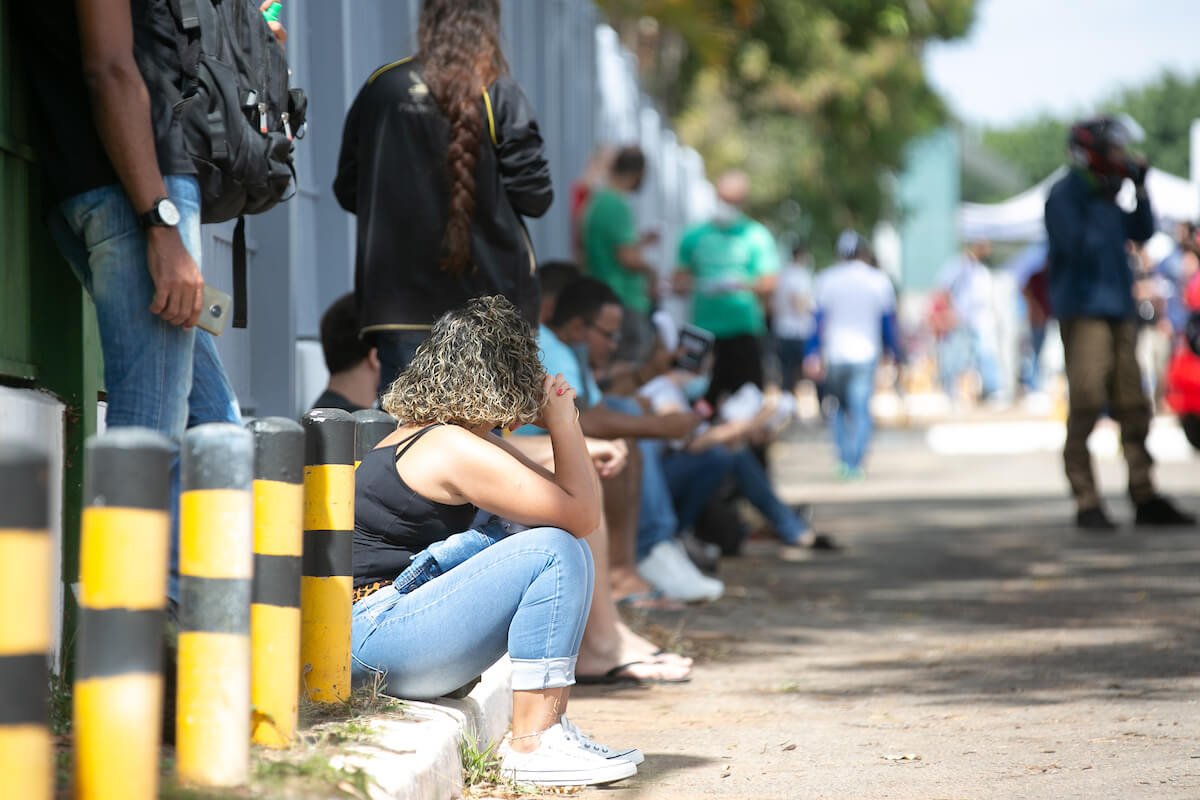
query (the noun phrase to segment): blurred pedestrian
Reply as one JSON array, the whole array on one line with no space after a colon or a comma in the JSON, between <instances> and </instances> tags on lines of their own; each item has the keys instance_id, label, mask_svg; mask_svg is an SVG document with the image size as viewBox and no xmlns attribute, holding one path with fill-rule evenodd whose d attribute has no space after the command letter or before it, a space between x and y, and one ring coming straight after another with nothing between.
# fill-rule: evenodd
<instances>
[{"instance_id":1,"label":"blurred pedestrian","mask_svg":"<svg viewBox=\"0 0 1200 800\"><path fill-rule=\"evenodd\" d=\"M718 177L716 185L718 207L712 219L688 230L679 244L679 271L676 276L676 289L692 294L692 316L694 324L715 335L715 358L712 380L706 399L716 408L724 397L748 382L760 388L764 386L763 339L766 333L764 303L769 301L776 287L779 268L779 259L774 239L765 226L746 215L744 209L749 197L750 184L747 175L740 171L729 171Z\"/></svg>"},{"instance_id":2,"label":"blurred pedestrian","mask_svg":"<svg viewBox=\"0 0 1200 800\"><path fill-rule=\"evenodd\" d=\"M938 289L946 298L952 321L949 329L940 340L938 350L939 370L944 390L952 402L959 398L961 378L969 371L974 371L979 378L982 399L994 399L1000 387L998 329L992 275L986 263L991 253L991 243L985 240L977 240L969 243L962 253L943 268L938 280Z\"/></svg>"},{"instance_id":3,"label":"blurred pedestrian","mask_svg":"<svg viewBox=\"0 0 1200 800\"><path fill-rule=\"evenodd\" d=\"M417 55L377 68L361 89L347 115L334 190L340 205L357 216L355 291L364 335L372 336L381 360L380 392L384 391L411 359L436 319L475 296L502 295L514 303L532 326L537 324L539 302L533 249L521 217L539 217L551 206L552 190L543 141L531 106L510 72L500 45L500 0L424 0L420 17Z\"/></svg>"},{"instance_id":4,"label":"blurred pedestrian","mask_svg":"<svg viewBox=\"0 0 1200 800\"><path fill-rule=\"evenodd\" d=\"M645 258L642 248L657 239L654 233L639 234L631 198L643 185L647 161L639 147L628 146L620 149L612 160L607 183L593 192L584 212L582 222L582 242L586 271L593 277L609 286L621 301L624 313L615 359L624 362L641 362L649 355L654 336L649 314L653 311L658 272Z\"/></svg>"},{"instance_id":5,"label":"blurred pedestrian","mask_svg":"<svg viewBox=\"0 0 1200 800\"><path fill-rule=\"evenodd\" d=\"M793 248L791 259L781 269L772 299L771 325L780 362L780 378L783 391L794 392L803 375L803 363L806 344L815 331L815 320L813 312L813 277L810 254L806 243L801 242Z\"/></svg>"},{"instance_id":6,"label":"blurred pedestrian","mask_svg":"<svg viewBox=\"0 0 1200 800\"><path fill-rule=\"evenodd\" d=\"M1126 256L1126 241L1143 243L1154 233L1154 217L1145 184L1147 161L1130 153L1127 147L1140 137L1136 123L1126 117L1101 116L1079 122L1070 129L1068 140L1071 168L1051 189L1044 212L1049 241L1048 272L1052 305L1060 321L1069 390L1069 412L1064 453L1065 470L1077 508L1076 523L1084 531L1103 532L1116 528L1103 508L1086 442L1100 414L1106 410L1120 424L1122 448L1129 472L1129 495L1135 506L1138 525L1192 525L1196 518L1177 509L1170 501L1156 493L1152 477L1152 459L1146 447L1151 415L1136 361L1137 313L1133 293L1133 275ZM1136 208L1126 213L1115 203L1116 195L1127 178L1136 189Z\"/></svg>"},{"instance_id":7,"label":"blurred pedestrian","mask_svg":"<svg viewBox=\"0 0 1200 800\"><path fill-rule=\"evenodd\" d=\"M836 249L840 261L818 275L815 292L816 328L807 348L806 373L815 380L824 378L827 394L836 400L837 406L830 420L832 435L837 453L839 476L846 480L857 480L863 477L863 464L873 431L870 403L874 390L876 368L883 350L889 351L899 364L901 359L896 314L896 299L893 284L883 272L868 262L870 255L866 241L854 231L848 229L839 236Z\"/></svg>"}]
</instances>

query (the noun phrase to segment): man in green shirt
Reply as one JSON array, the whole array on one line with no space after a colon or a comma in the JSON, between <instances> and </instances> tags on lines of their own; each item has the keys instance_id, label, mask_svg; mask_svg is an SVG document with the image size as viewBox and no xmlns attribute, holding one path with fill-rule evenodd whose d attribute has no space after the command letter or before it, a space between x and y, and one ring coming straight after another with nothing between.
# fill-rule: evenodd
<instances>
[{"instance_id":1,"label":"man in green shirt","mask_svg":"<svg viewBox=\"0 0 1200 800\"><path fill-rule=\"evenodd\" d=\"M715 335L715 361L707 399L715 404L747 382L762 388L764 382L762 340L766 332L764 305L774 291L779 263L774 237L763 225L747 217L742 210L748 197L749 183L747 176L739 171L730 171L719 177L717 183L718 208L712 220L693 227L684 234L679 247L679 268L674 283L678 291L692 294L692 316L694 324Z\"/></svg>"},{"instance_id":2,"label":"man in green shirt","mask_svg":"<svg viewBox=\"0 0 1200 800\"><path fill-rule=\"evenodd\" d=\"M647 163L642 152L636 145L621 149L616 155L611 168L607 186L597 191L589 202L582 219L581 234L586 268L590 275L609 286L620 299L625 312L616 359L639 362L645 359L653 342L653 330L648 317L653 309L653 293L658 271L644 259L641 248L653 241L653 236L639 235L629 195L641 189Z\"/></svg>"}]
</instances>

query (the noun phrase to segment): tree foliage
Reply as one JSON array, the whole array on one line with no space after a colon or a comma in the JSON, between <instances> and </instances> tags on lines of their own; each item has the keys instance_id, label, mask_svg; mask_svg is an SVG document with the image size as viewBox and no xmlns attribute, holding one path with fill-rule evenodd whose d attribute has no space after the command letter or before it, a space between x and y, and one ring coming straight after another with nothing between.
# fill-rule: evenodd
<instances>
[{"instance_id":1,"label":"tree foliage","mask_svg":"<svg viewBox=\"0 0 1200 800\"><path fill-rule=\"evenodd\" d=\"M647 87L673 117L682 140L702 152L712 174L731 167L744 168L752 177L752 211L778 225L807 228L816 239L830 240L843 225L870 228L889 208L887 172L900 169L907 143L946 121L945 107L926 81L920 54L926 41L964 36L973 19L975 0L604 0L600 0L625 40L637 53Z\"/></svg>"},{"instance_id":2,"label":"tree foliage","mask_svg":"<svg viewBox=\"0 0 1200 800\"><path fill-rule=\"evenodd\" d=\"M1200 113L1200 74L1189 78L1168 72L1144 86L1120 91L1098 105L1101 111L1128 113L1145 129L1146 139L1140 146L1156 167L1183 177L1189 175L1190 124ZM1075 117L1043 115L1038 118L1009 127L986 130L982 136L985 146L1014 165L1028 184L1040 180L1065 161L1067 132Z\"/></svg>"}]
</instances>

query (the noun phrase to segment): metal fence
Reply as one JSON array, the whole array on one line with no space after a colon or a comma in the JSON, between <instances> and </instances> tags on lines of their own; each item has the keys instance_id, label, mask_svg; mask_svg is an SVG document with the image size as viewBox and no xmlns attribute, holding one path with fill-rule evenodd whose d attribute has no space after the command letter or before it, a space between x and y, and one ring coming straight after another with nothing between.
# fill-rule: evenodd
<instances>
[{"instance_id":1,"label":"metal fence","mask_svg":"<svg viewBox=\"0 0 1200 800\"><path fill-rule=\"evenodd\" d=\"M297 145L297 194L287 203L248 222L250 327L228 331L219 339L219 348L246 414L295 416L318 392L325 378L316 340L320 314L333 299L352 288L355 220L339 208L331 192L344 114L372 70L413 52L420 0L292 0L284 6L293 83L308 90L311 118L307 137ZM504 5L504 47L514 73L535 107L545 140L558 199L544 218L530 223L531 233L540 259L571 257L568 191L598 144L640 143L650 164L646 184L637 201L640 223L663 234L651 255L665 272L672 266L677 237L685 224L707 213L712 204L712 189L705 179L703 162L695 152L680 145L664 119L639 88L634 61L590 0L508 0ZM229 225L206 228L204 262L207 279L219 287L230 287Z\"/></svg>"}]
</instances>

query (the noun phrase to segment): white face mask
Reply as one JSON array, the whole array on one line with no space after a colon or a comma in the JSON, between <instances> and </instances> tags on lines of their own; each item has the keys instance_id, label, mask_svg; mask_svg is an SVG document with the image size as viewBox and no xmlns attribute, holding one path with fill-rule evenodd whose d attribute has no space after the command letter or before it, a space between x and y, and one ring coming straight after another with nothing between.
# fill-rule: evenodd
<instances>
[{"instance_id":1,"label":"white face mask","mask_svg":"<svg viewBox=\"0 0 1200 800\"><path fill-rule=\"evenodd\" d=\"M713 215L713 220L718 226L726 227L733 224L740 216L741 212L737 207L723 201L718 201L716 208Z\"/></svg>"}]
</instances>

